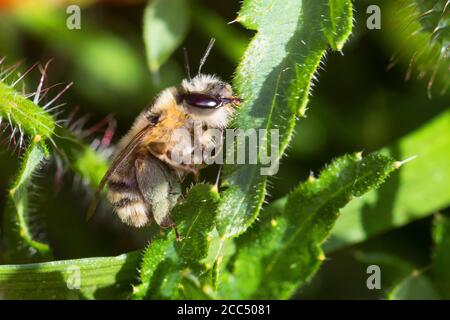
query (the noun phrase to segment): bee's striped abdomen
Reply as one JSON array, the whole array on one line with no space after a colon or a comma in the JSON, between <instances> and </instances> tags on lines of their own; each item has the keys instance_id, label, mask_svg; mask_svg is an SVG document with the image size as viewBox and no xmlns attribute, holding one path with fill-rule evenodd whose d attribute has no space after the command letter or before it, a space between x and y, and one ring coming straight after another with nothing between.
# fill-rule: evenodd
<instances>
[{"instance_id":1,"label":"bee's striped abdomen","mask_svg":"<svg viewBox=\"0 0 450 320\"><path fill-rule=\"evenodd\" d=\"M125 175L121 174L116 174L112 175L108 182L109 189L108 194L108 198L120 219L125 223L136 227L140 227L144 226L150 222L150 212L140 192L136 179L134 165L131 165L130 171L132 171Z\"/></svg>"}]
</instances>

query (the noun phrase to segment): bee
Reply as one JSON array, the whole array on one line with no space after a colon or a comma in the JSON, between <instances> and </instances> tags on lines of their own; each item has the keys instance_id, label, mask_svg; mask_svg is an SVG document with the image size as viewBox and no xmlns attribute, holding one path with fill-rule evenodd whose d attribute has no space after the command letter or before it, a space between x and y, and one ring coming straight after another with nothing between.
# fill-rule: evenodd
<instances>
[{"instance_id":1,"label":"bee","mask_svg":"<svg viewBox=\"0 0 450 320\"><path fill-rule=\"evenodd\" d=\"M204 164L194 163L181 163L172 159L171 155L174 148L184 148L183 143L172 138L174 132L179 129L183 129L193 135L194 127L199 124L206 129L215 128L223 131L227 126L241 100L233 95L233 91L231 85L212 75L202 74L201 69L214 42L214 38L210 43L202 59L196 76L191 79L188 64L187 68L188 78L183 80L180 86L167 88L158 95L152 104L138 115L128 133L119 141L117 149L112 158L111 166L101 181L95 197L89 211L88 216L92 215L98 201L101 190L107 185L108 189L107 197L118 216L124 223L136 227L142 227L154 221L162 228L176 227L170 216L170 211L175 205L181 193L181 183L186 175L192 173L196 177ZM206 136L201 138L202 147L221 143ZM187 152L193 152L192 148L186 144Z\"/></svg>"}]
</instances>

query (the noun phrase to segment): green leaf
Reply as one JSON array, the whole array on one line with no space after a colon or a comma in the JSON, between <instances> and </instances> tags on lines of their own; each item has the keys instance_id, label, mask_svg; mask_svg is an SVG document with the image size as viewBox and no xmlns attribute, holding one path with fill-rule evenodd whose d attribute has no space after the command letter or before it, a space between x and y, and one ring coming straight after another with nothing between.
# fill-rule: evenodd
<instances>
[{"instance_id":1,"label":"green leaf","mask_svg":"<svg viewBox=\"0 0 450 320\"><path fill-rule=\"evenodd\" d=\"M445 112L415 131L402 138L397 142L380 151L398 159L406 159L414 156L418 156L401 170L394 173L387 183L377 190L371 192L353 201L342 210L342 217L337 221L330 238L324 246L327 252L360 242L381 233L404 225L434 213L450 205L450 168L447 163L450 158L450 136L446 133L450 131L450 110Z\"/></svg>"},{"instance_id":2,"label":"green leaf","mask_svg":"<svg viewBox=\"0 0 450 320\"><path fill-rule=\"evenodd\" d=\"M248 28L257 30L257 34L251 42L237 70L234 86L244 102L234 124L241 130L249 130L267 129L266 140L259 143L258 148L259 156L258 161L259 165L226 166L224 172L224 186L230 187L223 193L218 212L218 229L222 236L233 237L243 233L256 218L264 199L267 176L261 175L261 155L270 154L271 145L276 143L269 135L271 129L279 130L279 144L276 149L269 174L275 173L280 158L289 143L295 124L296 116L305 114L312 79L328 46L340 49L350 33L352 25L352 8L351 1L345 0L297 0L275 1L245 0L237 20Z\"/></svg>"},{"instance_id":3,"label":"green leaf","mask_svg":"<svg viewBox=\"0 0 450 320\"><path fill-rule=\"evenodd\" d=\"M175 243L175 249L183 264L189 267L195 267L198 263L202 263L207 255L211 239L209 235L213 230L216 212L216 206L219 199L218 193L212 190L210 185L202 184L198 184L189 191L187 201L175 207L172 214L176 223L177 223L179 232L183 240Z\"/></svg>"},{"instance_id":4,"label":"green leaf","mask_svg":"<svg viewBox=\"0 0 450 320\"><path fill-rule=\"evenodd\" d=\"M325 257L320 246L327 237L339 214L339 210L355 197L358 197L381 184L384 180L397 166L391 158L375 154L362 158L357 154L340 157L323 170L318 178L311 178L294 189L289 196L283 213L278 215L266 214L255 224L251 230L236 240L238 251L231 268L234 272L225 279L232 286L224 289L226 298L230 294L237 298L287 299L316 272Z\"/></svg>"},{"instance_id":5,"label":"green leaf","mask_svg":"<svg viewBox=\"0 0 450 320\"><path fill-rule=\"evenodd\" d=\"M156 272L159 270L160 265L165 265L164 261L169 259L169 257L173 255L173 241L175 240L175 236L174 232L170 232L170 233L152 240L145 251L140 268L140 284L134 287L132 298L138 300L146 298L149 295L150 285L154 285L154 283L157 279L153 279L158 276L163 277L165 276Z\"/></svg>"},{"instance_id":6,"label":"green leaf","mask_svg":"<svg viewBox=\"0 0 450 320\"><path fill-rule=\"evenodd\" d=\"M156 72L168 59L183 41L188 29L189 21L189 7L185 0L154 0L149 2L145 10L144 17L144 41L146 46L147 60L151 72Z\"/></svg>"},{"instance_id":7,"label":"green leaf","mask_svg":"<svg viewBox=\"0 0 450 320\"><path fill-rule=\"evenodd\" d=\"M65 165L80 175L85 182L96 188L107 169L107 163L105 159L77 137L68 129L58 125L51 114L42 107L30 100L22 94L15 90L14 86L0 81L0 121L11 127L11 131L19 134L18 139L14 135L10 138L20 148L27 148L17 177L9 193L9 202L8 207L3 217L3 236L6 248L2 255L6 261L16 263L20 262L41 261L50 259L51 253L48 245L33 239L33 231L30 225L30 205L28 188L30 190L32 176L39 168L42 161L51 155L47 148L46 143L51 143L52 147L51 152L56 153L63 158Z\"/></svg>"},{"instance_id":8,"label":"green leaf","mask_svg":"<svg viewBox=\"0 0 450 320\"><path fill-rule=\"evenodd\" d=\"M198 279L194 277L191 275L184 275L181 280L180 285L180 292L183 299L196 300L211 300L212 298L211 296L204 292L205 291L201 288L201 284Z\"/></svg>"},{"instance_id":9,"label":"green leaf","mask_svg":"<svg viewBox=\"0 0 450 320\"><path fill-rule=\"evenodd\" d=\"M19 172L13 183L8 195L8 206L3 215L3 236L5 244L5 252L3 252L3 257L5 261L23 262L50 259L52 255L50 249L47 244L41 242L33 239L32 231L29 226L29 213L30 209L29 200L29 191L33 175L38 171L48 152L44 144L40 142L36 143L32 142L26 150Z\"/></svg>"},{"instance_id":10,"label":"green leaf","mask_svg":"<svg viewBox=\"0 0 450 320\"><path fill-rule=\"evenodd\" d=\"M213 231L216 205L218 201L218 193L212 190L210 185L202 184L196 184L189 192L185 201L177 205L172 211L172 215L182 239L178 242L173 231L152 241L145 252L141 268L141 284L135 289L134 299L151 298L179 298L178 289L183 279L188 273L206 283L213 282L208 277L205 264L211 240L209 234Z\"/></svg>"},{"instance_id":11,"label":"green leaf","mask_svg":"<svg viewBox=\"0 0 450 320\"><path fill-rule=\"evenodd\" d=\"M435 300L440 298L440 297L433 285L428 276L418 271L413 271L410 275L401 281L388 295L388 299L393 300Z\"/></svg>"},{"instance_id":12,"label":"green leaf","mask_svg":"<svg viewBox=\"0 0 450 320\"><path fill-rule=\"evenodd\" d=\"M134 252L114 257L103 257L57 261L42 263L15 265L0 265L0 298L7 299L115 299L124 299L130 295L133 284L137 278L137 269L140 259L140 252Z\"/></svg>"},{"instance_id":13,"label":"green leaf","mask_svg":"<svg viewBox=\"0 0 450 320\"><path fill-rule=\"evenodd\" d=\"M435 244L435 246L432 257L432 278L439 292L444 299L450 299L450 223L450 217L442 215L437 215L434 222L433 233L433 237Z\"/></svg>"},{"instance_id":14,"label":"green leaf","mask_svg":"<svg viewBox=\"0 0 450 320\"><path fill-rule=\"evenodd\" d=\"M31 137L38 135L44 139L51 137L54 132L56 124L52 116L37 105L16 91L14 87L0 81L0 118L4 122L10 122L11 125L16 127L21 132Z\"/></svg>"}]
</instances>

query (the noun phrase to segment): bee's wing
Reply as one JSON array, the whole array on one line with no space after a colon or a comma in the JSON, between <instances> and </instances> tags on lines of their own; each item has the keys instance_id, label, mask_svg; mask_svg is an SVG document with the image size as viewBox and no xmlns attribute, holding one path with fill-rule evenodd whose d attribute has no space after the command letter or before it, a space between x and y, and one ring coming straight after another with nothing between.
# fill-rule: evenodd
<instances>
[{"instance_id":1,"label":"bee's wing","mask_svg":"<svg viewBox=\"0 0 450 320\"><path fill-rule=\"evenodd\" d=\"M149 125L140 131L135 135L127 146L114 158L111 164L109 169L103 177L100 183L93 199L89 207L87 215L87 220L89 220L93 215L97 206L98 202L100 198L100 194L111 175L116 172L117 168L132 155L135 150L140 144L143 137L154 127Z\"/></svg>"},{"instance_id":2,"label":"bee's wing","mask_svg":"<svg viewBox=\"0 0 450 320\"><path fill-rule=\"evenodd\" d=\"M160 160L152 156L137 158L135 164L137 181L142 195L153 214L153 218L160 227L165 228L174 226L174 224L170 217L170 211L175 205L181 193L181 187L179 182L175 176L165 164Z\"/></svg>"}]
</instances>

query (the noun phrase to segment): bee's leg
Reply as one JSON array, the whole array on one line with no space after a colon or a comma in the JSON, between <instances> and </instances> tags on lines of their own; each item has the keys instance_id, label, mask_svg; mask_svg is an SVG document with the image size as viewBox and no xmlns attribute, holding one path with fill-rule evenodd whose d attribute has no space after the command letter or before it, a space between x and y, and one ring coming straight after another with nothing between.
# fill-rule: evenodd
<instances>
[{"instance_id":1,"label":"bee's leg","mask_svg":"<svg viewBox=\"0 0 450 320\"><path fill-rule=\"evenodd\" d=\"M177 162L168 157L167 154L168 149L166 144L162 143L158 143L154 142L148 147L149 152L154 156L171 167L175 169L189 173L192 173L194 176L199 174L197 169L189 165L184 164L180 163Z\"/></svg>"},{"instance_id":2,"label":"bee's leg","mask_svg":"<svg viewBox=\"0 0 450 320\"><path fill-rule=\"evenodd\" d=\"M199 170L189 165L181 164L169 158L166 154L161 154L163 155L157 155L158 158L162 161L168 164L169 166L182 171L189 173L191 173L195 176L199 176Z\"/></svg>"},{"instance_id":3,"label":"bee's leg","mask_svg":"<svg viewBox=\"0 0 450 320\"><path fill-rule=\"evenodd\" d=\"M135 163L136 171L136 176L140 191L151 211L154 219L161 228L169 228L175 226L175 224L170 216L170 211L175 205L181 193L181 188L179 183L176 178L163 162L151 156L149 157L143 157L136 159Z\"/></svg>"}]
</instances>

